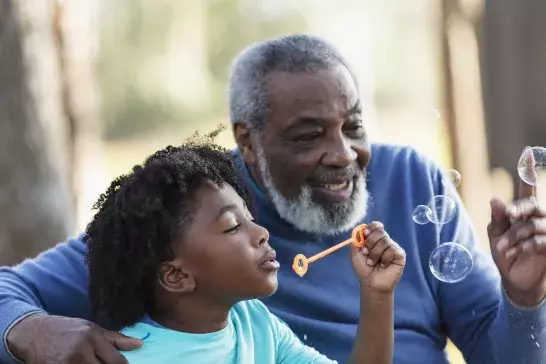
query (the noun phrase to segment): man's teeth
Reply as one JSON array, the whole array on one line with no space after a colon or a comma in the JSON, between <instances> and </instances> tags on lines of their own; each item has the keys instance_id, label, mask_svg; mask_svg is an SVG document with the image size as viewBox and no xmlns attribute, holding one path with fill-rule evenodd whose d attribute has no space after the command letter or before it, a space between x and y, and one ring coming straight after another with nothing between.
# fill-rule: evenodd
<instances>
[{"instance_id":1,"label":"man's teeth","mask_svg":"<svg viewBox=\"0 0 546 364\"><path fill-rule=\"evenodd\" d=\"M343 183L337 184L327 184L321 185L325 188L332 190L340 190L348 187L349 183L348 181Z\"/></svg>"}]
</instances>

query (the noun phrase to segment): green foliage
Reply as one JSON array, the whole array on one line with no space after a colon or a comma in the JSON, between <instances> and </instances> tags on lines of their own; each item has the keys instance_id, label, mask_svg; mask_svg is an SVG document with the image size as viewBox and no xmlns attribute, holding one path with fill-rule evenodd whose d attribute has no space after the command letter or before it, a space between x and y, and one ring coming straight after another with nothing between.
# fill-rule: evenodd
<instances>
[{"instance_id":1,"label":"green foliage","mask_svg":"<svg viewBox=\"0 0 546 364\"><path fill-rule=\"evenodd\" d=\"M238 53L250 43L275 36L306 30L306 26L301 16L295 12L274 20L270 19L258 9L241 7L242 0L221 0L201 2L206 11L207 62L211 77L201 81L209 84L211 92L209 106L206 110L195 110L169 99L165 94L154 95L139 76L158 56L167 53L169 33L173 24L188 18L191 14L176 12L172 2L141 0L126 0L114 1L102 0L101 32L100 37L101 44L98 67L99 84L101 92L103 128L106 139L123 139L173 123L192 126L204 121L227 116L227 86L230 66Z\"/></svg>"},{"instance_id":2,"label":"green foliage","mask_svg":"<svg viewBox=\"0 0 546 364\"><path fill-rule=\"evenodd\" d=\"M209 67L216 86L221 89L216 100L216 105L227 105L227 87L230 67L239 52L252 43L277 36L306 31L307 26L302 16L295 11L280 19L269 19L260 11L245 12L241 5L243 1L237 0L217 0L209 3L208 8L210 29L208 31Z\"/></svg>"}]
</instances>

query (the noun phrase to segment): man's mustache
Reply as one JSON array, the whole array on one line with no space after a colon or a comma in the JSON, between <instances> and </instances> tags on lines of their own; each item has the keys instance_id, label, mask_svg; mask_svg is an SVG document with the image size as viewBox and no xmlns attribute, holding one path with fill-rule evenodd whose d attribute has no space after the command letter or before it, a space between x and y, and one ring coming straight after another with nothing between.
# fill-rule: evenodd
<instances>
[{"instance_id":1,"label":"man's mustache","mask_svg":"<svg viewBox=\"0 0 546 364\"><path fill-rule=\"evenodd\" d=\"M348 181L360 176L363 175L363 171L358 166L354 165L343 169L317 169L309 179L310 182L314 184L326 184L334 182L343 181Z\"/></svg>"}]
</instances>

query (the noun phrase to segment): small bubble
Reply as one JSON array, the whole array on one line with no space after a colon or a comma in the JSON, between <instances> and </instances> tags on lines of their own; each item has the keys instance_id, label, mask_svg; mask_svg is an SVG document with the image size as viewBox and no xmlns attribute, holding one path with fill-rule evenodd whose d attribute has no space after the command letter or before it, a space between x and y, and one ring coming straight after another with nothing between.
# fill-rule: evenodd
<instances>
[{"instance_id":1,"label":"small bubble","mask_svg":"<svg viewBox=\"0 0 546 364\"><path fill-rule=\"evenodd\" d=\"M415 223L420 224L418 225L423 225L428 224L429 220L428 216L432 215L432 212L428 206L423 205L419 205L413 210L412 217Z\"/></svg>"},{"instance_id":2,"label":"small bubble","mask_svg":"<svg viewBox=\"0 0 546 364\"><path fill-rule=\"evenodd\" d=\"M450 183L454 188L459 187L460 184L462 179L461 175L457 170L453 169L450 169L444 172L446 180L441 180L445 187L447 183Z\"/></svg>"},{"instance_id":3,"label":"small bubble","mask_svg":"<svg viewBox=\"0 0 546 364\"><path fill-rule=\"evenodd\" d=\"M533 334L529 335L531 336L531 339L535 339L534 335Z\"/></svg>"},{"instance_id":4,"label":"small bubble","mask_svg":"<svg viewBox=\"0 0 546 364\"><path fill-rule=\"evenodd\" d=\"M446 224L453 220L456 214L456 204L450 197L443 195L439 195L434 197L428 205L430 212L427 216L431 222L439 225Z\"/></svg>"},{"instance_id":5,"label":"small bubble","mask_svg":"<svg viewBox=\"0 0 546 364\"><path fill-rule=\"evenodd\" d=\"M432 111L433 116L435 119L439 119L441 118L441 114L440 113L437 109L434 108L430 111Z\"/></svg>"},{"instance_id":6,"label":"small bubble","mask_svg":"<svg viewBox=\"0 0 546 364\"><path fill-rule=\"evenodd\" d=\"M433 251L429 259L429 267L433 275L439 280L446 283L454 283L462 281L470 272L473 266L473 260L471 254L467 248L460 244L452 242L448 242L440 245Z\"/></svg>"},{"instance_id":7,"label":"small bubble","mask_svg":"<svg viewBox=\"0 0 546 364\"><path fill-rule=\"evenodd\" d=\"M304 335L304 341L308 340L307 339L307 335L305 333Z\"/></svg>"},{"instance_id":8,"label":"small bubble","mask_svg":"<svg viewBox=\"0 0 546 364\"><path fill-rule=\"evenodd\" d=\"M534 186L538 185L537 181L538 177L540 171L546 167L546 148L540 147L532 147L524 150L518 162L518 173L521 179L528 184Z\"/></svg>"},{"instance_id":9,"label":"small bubble","mask_svg":"<svg viewBox=\"0 0 546 364\"><path fill-rule=\"evenodd\" d=\"M539 343L537 342L535 342L536 346L539 347L540 347Z\"/></svg>"}]
</instances>

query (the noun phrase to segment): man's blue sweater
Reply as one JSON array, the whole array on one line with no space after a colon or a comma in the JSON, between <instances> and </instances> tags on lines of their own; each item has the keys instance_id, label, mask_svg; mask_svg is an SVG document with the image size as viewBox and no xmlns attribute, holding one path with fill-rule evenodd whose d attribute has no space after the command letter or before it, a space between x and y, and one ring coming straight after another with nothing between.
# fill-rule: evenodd
<instances>
[{"instance_id":1,"label":"man's blue sweater","mask_svg":"<svg viewBox=\"0 0 546 364\"><path fill-rule=\"evenodd\" d=\"M384 223L386 230L407 252L406 268L395 293L395 364L418 363L447 363L444 350L448 336L460 348L469 364L497 363L516 364L522 363L537 364L546 362L546 305L530 310L516 308L503 295L498 271L487 253L482 250L459 198L453 195L458 207L455 219L446 225L416 225L411 218L415 206L428 203L434 195L446 194L438 168L409 148L374 144L372 148L372 159L368 169L368 187L371 198L369 210L364 222L376 220ZM278 293L263 301L273 312L286 322L304 342L341 363L347 361L355 336L359 314L359 287L350 262L348 250L342 249L312 264L302 279L290 269L294 256L301 253L309 257L349 237L350 232L335 236L315 236L300 232L280 218L250 177L244 164L240 162L240 170L248 184L255 206L255 219L269 230L271 243L281 264ZM80 237L58 245L34 259L26 261L17 267L0 269L0 335L4 339L0 349L0 363L14 362L7 350L5 336L14 323L34 312L39 312L90 319L91 310L87 295L88 276L84 262L85 246ZM474 269L463 281L453 284L442 283L434 278L427 263L431 252L440 243L458 241L470 250L474 259Z\"/></svg>"}]
</instances>

